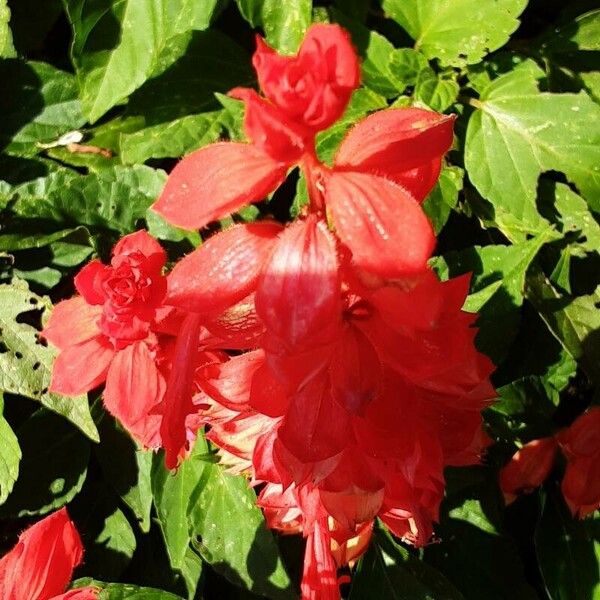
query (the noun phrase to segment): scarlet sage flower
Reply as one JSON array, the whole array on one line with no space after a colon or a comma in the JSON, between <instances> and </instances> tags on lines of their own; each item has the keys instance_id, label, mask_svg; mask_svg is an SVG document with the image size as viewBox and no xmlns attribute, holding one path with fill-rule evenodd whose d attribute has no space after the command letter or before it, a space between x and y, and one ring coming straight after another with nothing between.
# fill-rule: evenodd
<instances>
[{"instance_id":1,"label":"scarlet sage flower","mask_svg":"<svg viewBox=\"0 0 600 600\"><path fill-rule=\"evenodd\" d=\"M508 504L514 501L518 494L532 491L544 482L553 466L557 447L554 437L532 440L518 450L500 472L500 486L506 503Z\"/></svg>"},{"instance_id":2,"label":"scarlet sage flower","mask_svg":"<svg viewBox=\"0 0 600 600\"><path fill-rule=\"evenodd\" d=\"M560 447L567 459L567 465L561 486L562 493L573 515L583 518L600 508L600 407L592 407L582 415L568 428L557 435Z\"/></svg>"},{"instance_id":3,"label":"scarlet sage flower","mask_svg":"<svg viewBox=\"0 0 600 600\"><path fill-rule=\"evenodd\" d=\"M159 366L162 357L156 326L167 290L167 280L162 272L166 261L166 255L160 244L144 231L138 231L121 239L114 248L110 266L95 260L85 266L75 278L75 286L80 295L60 303L54 309L42 335L60 350L54 363L50 390L67 395L75 395L89 391L105 381L104 402L108 410L121 421L128 430L147 447L159 446L158 431L161 416L152 413L162 399L165 388L165 377Z\"/></svg>"},{"instance_id":4,"label":"scarlet sage flower","mask_svg":"<svg viewBox=\"0 0 600 600\"><path fill-rule=\"evenodd\" d=\"M63 508L38 522L22 533L16 546L0 560L0 599L6 600L95 600L98 591L90 587L65 592L75 568L81 563L83 555L83 547L77 531L69 518L67 510Z\"/></svg>"},{"instance_id":5,"label":"scarlet sage flower","mask_svg":"<svg viewBox=\"0 0 600 600\"><path fill-rule=\"evenodd\" d=\"M339 238L350 249L355 266L366 280L376 284L383 278L394 279L423 271L435 243L431 227L419 205L433 186L440 172L442 157L451 145L453 118L418 109L396 109L382 111L364 119L353 128L342 142L331 169L318 160L315 149L315 134L331 124L341 115L359 81L358 59L346 33L338 25L320 25L310 27L297 56L279 56L259 38L253 61L265 98L248 89L235 89L230 94L243 100L246 105L244 128L250 143L223 142L206 146L184 158L173 170L154 209L172 223L188 229L200 228L212 221L229 215L245 205L262 199L282 183L291 167L299 164L307 181L310 202L307 211L322 217L327 213Z\"/></svg>"}]
</instances>

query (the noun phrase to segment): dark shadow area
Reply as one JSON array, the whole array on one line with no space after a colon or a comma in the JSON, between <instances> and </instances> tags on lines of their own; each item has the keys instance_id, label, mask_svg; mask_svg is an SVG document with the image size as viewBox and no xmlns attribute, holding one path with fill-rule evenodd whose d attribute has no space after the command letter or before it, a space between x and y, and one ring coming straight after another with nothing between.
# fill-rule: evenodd
<instances>
[{"instance_id":1,"label":"dark shadow area","mask_svg":"<svg viewBox=\"0 0 600 600\"><path fill-rule=\"evenodd\" d=\"M10 143L14 135L41 113L44 107L44 101L41 93L42 81L34 69L21 60L15 59L0 59L0 79L3 83L3 90L0 96L0 140L0 151Z\"/></svg>"}]
</instances>

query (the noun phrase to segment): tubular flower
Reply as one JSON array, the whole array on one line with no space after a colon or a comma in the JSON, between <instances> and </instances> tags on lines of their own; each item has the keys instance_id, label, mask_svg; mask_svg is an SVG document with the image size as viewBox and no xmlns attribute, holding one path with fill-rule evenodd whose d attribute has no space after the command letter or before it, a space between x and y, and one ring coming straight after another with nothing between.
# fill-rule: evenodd
<instances>
[{"instance_id":1,"label":"tubular flower","mask_svg":"<svg viewBox=\"0 0 600 600\"><path fill-rule=\"evenodd\" d=\"M568 428L557 435L558 442L567 459L567 465L561 488L565 500L573 515L583 518L600 508L600 407L592 407L582 415Z\"/></svg>"},{"instance_id":2,"label":"tubular flower","mask_svg":"<svg viewBox=\"0 0 600 600\"><path fill-rule=\"evenodd\" d=\"M418 109L391 109L371 115L354 127L340 146L332 169L318 161L315 149L315 134L331 124L341 115L359 82L358 59L346 33L338 25L312 25L296 57L279 56L260 39L253 60L265 98L250 89L235 89L230 93L246 103L244 127L250 143L221 142L204 147L184 158L173 170L154 209L172 223L189 229L200 228L266 196L282 183L291 167L299 164L306 178L310 202L307 211L322 217L328 212L338 237L351 251L354 263L365 280L377 285L383 279L394 279L421 272L434 247L435 239L430 225L419 205L433 186L439 174L443 155L451 145L453 118Z\"/></svg>"},{"instance_id":3,"label":"tubular flower","mask_svg":"<svg viewBox=\"0 0 600 600\"><path fill-rule=\"evenodd\" d=\"M93 600L98 597L95 588L83 588L64 593L72 577L73 571L82 561L83 547L79 536L68 515L67 510L63 508L38 522L22 533L16 546L0 560L0 599L7 600Z\"/></svg>"},{"instance_id":4,"label":"tubular flower","mask_svg":"<svg viewBox=\"0 0 600 600\"><path fill-rule=\"evenodd\" d=\"M534 440L526 444L514 454L508 464L503 467L500 473L500 486L506 503L508 504L514 501L519 493L528 493L542 484L547 477L553 465L557 447L556 440L552 437Z\"/></svg>"}]
</instances>

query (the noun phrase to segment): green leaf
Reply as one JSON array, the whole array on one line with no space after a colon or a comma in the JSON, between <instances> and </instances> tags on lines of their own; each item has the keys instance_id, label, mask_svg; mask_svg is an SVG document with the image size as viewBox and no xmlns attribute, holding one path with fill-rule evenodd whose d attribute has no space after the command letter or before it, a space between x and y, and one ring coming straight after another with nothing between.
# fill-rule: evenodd
<instances>
[{"instance_id":1,"label":"green leaf","mask_svg":"<svg viewBox=\"0 0 600 600\"><path fill-rule=\"evenodd\" d=\"M202 437L198 437L191 455L173 472L169 472L164 465L164 457L162 453L154 455L152 467L152 490L157 514L171 564L174 569L181 569L188 549L191 537L188 515L192 495L202 479L205 467L205 463L195 457L206 453L208 449L206 443Z\"/></svg>"},{"instance_id":2,"label":"green leaf","mask_svg":"<svg viewBox=\"0 0 600 600\"><path fill-rule=\"evenodd\" d=\"M22 316L33 311L47 311L50 305L48 300L30 292L24 282L17 281L10 285L0 285L0 390L25 396L39 402L51 410L67 418L92 440L98 441L98 433L90 414L87 396L67 397L48 392L53 360L55 354L53 350L40 342L39 334L36 328L26 322Z\"/></svg>"},{"instance_id":3,"label":"green leaf","mask_svg":"<svg viewBox=\"0 0 600 600\"><path fill-rule=\"evenodd\" d=\"M137 448L135 443L115 419L103 411L99 424L99 430L101 443L95 447L95 452L106 479L134 514L142 531L147 533L150 528L150 516L152 504L151 474L153 453Z\"/></svg>"},{"instance_id":4,"label":"green leaf","mask_svg":"<svg viewBox=\"0 0 600 600\"><path fill-rule=\"evenodd\" d=\"M11 12L7 4L7 0L0 0L0 58L12 58L16 56L16 52L13 44L12 35L9 23L10 21Z\"/></svg>"},{"instance_id":5,"label":"green leaf","mask_svg":"<svg viewBox=\"0 0 600 600\"><path fill-rule=\"evenodd\" d=\"M544 499L542 513L535 532L535 549L545 586L552 600L564 600L595 599L600 597L600 520L597 513L586 519L578 520L571 515L561 496L558 488L552 488Z\"/></svg>"},{"instance_id":6,"label":"green leaf","mask_svg":"<svg viewBox=\"0 0 600 600\"><path fill-rule=\"evenodd\" d=\"M600 107L585 94L555 94L538 92L537 80L542 74L537 66L529 60L513 71L499 77L482 93L477 109L470 118L467 131L465 153L465 164L471 180L482 196L491 202L495 211L495 220L504 233L513 240L524 238L526 234L539 232L546 224L536 208L536 188L540 173L551 169L562 172L575 184L594 210L600 210Z\"/></svg>"},{"instance_id":7,"label":"green leaf","mask_svg":"<svg viewBox=\"0 0 600 600\"><path fill-rule=\"evenodd\" d=\"M12 490L19 474L19 465L22 455L18 440L9 424L3 415L4 407L4 399L0 394L0 500L0 505L5 502Z\"/></svg>"},{"instance_id":8,"label":"green leaf","mask_svg":"<svg viewBox=\"0 0 600 600\"><path fill-rule=\"evenodd\" d=\"M316 148L319 159L327 163L331 164L336 151L343 138L352 125L362 118L366 116L371 112L388 107L384 97L368 89L361 88L354 92L346 109L342 117L336 123L326 130L319 133L316 139Z\"/></svg>"},{"instance_id":9,"label":"green leaf","mask_svg":"<svg viewBox=\"0 0 600 600\"><path fill-rule=\"evenodd\" d=\"M151 158L180 157L207 144L218 141L223 132L224 126L222 119L223 111L215 111L196 115L188 115L179 119L145 128L133 133L122 135L120 143L120 157L122 162L126 164L142 163Z\"/></svg>"},{"instance_id":10,"label":"green leaf","mask_svg":"<svg viewBox=\"0 0 600 600\"><path fill-rule=\"evenodd\" d=\"M232 87L255 85L255 76L247 51L227 36L216 30L203 31L174 37L167 47L176 46L181 57L167 68L147 82L130 97L127 108L128 115L140 115L148 126L175 120L190 114L197 114L220 108L215 96L216 92L227 93Z\"/></svg>"},{"instance_id":11,"label":"green leaf","mask_svg":"<svg viewBox=\"0 0 600 600\"><path fill-rule=\"evenodd\" d=\"M428 66L426 58L420 53L412 49L395 49L392 43L380 33L370 30L358 22L350 18L338 10L332 8L332 15L335 21L348 30L352 37L352 41L363 59L361 65L362 81L366 87L387 98L397 97L409 85L414 85L416 76L421 69Z\"/></svg>"},{"instance_id":12,"label":"green leaf","mask_svg":"<svg viewBox=\"0 0 600 600\"><path fill-rule=\"evenodd\" d=\"M368 550L360 562L353 579L350 600L369 600L376 598L395 600L465 600L462 595L440 572L420 560L406 549L395 542L387 531L377 530Z\"/></svg>"},{"instance_id":13,"label":"green leaf","mask_svg":"<svg viewBox=\"0 0 600 600\"><path fill-rule=\"evenodd\" d=\"M562 26L551 30L546 34L542 36L540 50L547 68L551 86L558 87L565 87L565 82L576 91L583 88L587 90L596 101L600 102L600 73L598 69L597 53L600 49L600 37L597 32L600 25L600 8L580 15L574 20Z\"/></svg>"},{"instance_id":14,"label":"green leaf","mask_svg":"<svg viewBox=\"0 0 600 600\"><path fill-rule=\"evenodd\" d=\"M417 77L414 93L414 98L417 103L421 103L433 110L439 112L443 112L449 108L456 100L460 89L458 84L455 80L446 78L437 74L429 66L420 72Z\"/></svg>"},{"instance_id":15,"label":"green leaf","mask_svg":"<svg viewBox=\"0 0 600 600\"><path fill-rule=\"evenodd\" d=\"M497 365L504 358L518 330L520 321L520 307L524 300L526 274L533 260L543 245L557 236L552 227L548 227L541 234L526 242L510 246L492 245L484 247L474 247L458 252L449 253L435 263L438 273L445 279L469 272L473 273L471 284L471 295L467 298L464 308L474 312L479 312L477 344Z\"/></svg>"},{"instance_id":16,"label":"green leaf","mask_svg":"<svg viewBox=\"0 0 600 600\"><path fill-rule=\"evenodd\" d=\"M600 309L600 286L591 294L574 298L558 294L542 273L538 272L528 279L527 297L536 308L552 332L567 351L573 358L581 362L582 366L589 376L600 380Z\"/></svg>"},{"instance_id":17,"label":"green leaf","mask_svg":"<svg viewBox=\"0 0 600 600\"><path fill-rule=\"evenodd\" d=\"M36 62L26 62L15 59L0 61L0 79L3 83L3 92L0 96L0 112L3 116L0 122L0 147L9 153L24 156L33 156L40 151L35 143L53 140L63 134L81 127L85 122L77 95L77 86L73 76L57 69L46 63Z\"/></svg>"},{"instance_id":18,"label":"green leaf","mask_svg":"<svg viewBox=\"0 0 600 600\"><path fill-rule=\"evenodd\" d=\"M33 414L16 432L23 453L21 465L20 475L7 501L0 509L0 516L21 516L42 515L57 509L71 501L81 490L86 477L90 451L89 441L78 431L63 419L42 409Z\"/></svg>"},{"instance_id":19,"label":"green leaf","mask_svg":"<svg viewBox=\"0 0 600 600\"><path fill-rule=\"evenodd\" d=\"M139 165L131 167L114 167L84 176L59 172L16 187L12 191L19 197L11 209L24 221L43 221L43 231L47 231L47 221L53 222L59 231L70 226L85 225L93 233L109 230L118 235L132 232L139 228L139 221L143 219L148 208L160 193L166 179L166 174L162 171Z\"/></svg>"},{"instance_id":20,"label":"green leaf","mask_svg":"<svg viewBox=\"0 0 600 600\"><path fill-rule=\"evenodd\" d=\"M16 251L37 248L41 248L52 244L69 236L74 233L79 233L89 236L89 233L85 227L75 227L77 228L66 229L49 234L35 233L28 235L24 232L4 234L0 234L0 251Z\"/></svg>"},{"instance_id":21,"label":"green leaf","mask_svg":"<svg viewBox=\"0 0 600 600\"><path fill-rule=\"evenodd\" d=\"M199 2L192 0L150 0L143 2L132 0L122 0L118 2L83 0L65 0L65 5L74 33L72 56L76 70L84 112L91 122L95 122L112 107L123 101L146 81L158 67L159 59L166 60L161 55L169 39L193 29L206 29L218 4L218 0L206 0ZM179 57L173 53L168 59L172 62Z\"/></svg>"},{"instance_id":22,"label":"green leaf","mask_svg":"<svg viewBox=\"0 0 600 600\"><path fill-rule=\"evenodd\" d=\"M180 597L165 591L152 588L135 586L130 584L110 583L104 583L91 578L82 578L74 582L73 588L78 588L91 586L99 588L101 590L98 596L98 600L184 600Z\"/></svg>"},{"instance_id":23,"label":"green leaf","mask_svg":"<svg viewBox=\"0 0 600 600\"><path fill-rule=\"evenodd\" d=\"M254 27L260 27L264 30L266 39L269 44L281 53L286 54L292 54L296 52L311 21L312 13L312 0L289 0L284 3L279 0L236 0L237 5L243 17Z\"/></svg>"},{"instance_id":24,"label":"green leaf","mask_svg":"<svg viewBox=\"0 0 600 600\"><path fill-rule=\"evenodd\" d=\"M463 181L464 171L459 167L445 166L442 171L438 180L435 186L426 199L423 204L423 209L432 223L436 236L442 229L458 201L459 193L463 186Z\"/></svg>"},{"instance_id":25,"label":"green leaf","mask_svg":"<svg viewBox=\"0 0 600 600\"><path fill-rule=\"evenodd\" d=\"M438 544L432 544L425 548L424 556L427 562L441 571L468 599L503 600L536 600L538 596L526 581L516 545L512 539L504 534L490 518L489 514L490 508L481 500L470 497L474 491L477 496L485 495L489 492L485 488L476 490L469 489L461 495L469 497L459 499L454 495L444 501L440 523L436 528L436 533L442 541Z\"/></svg>"},{"instance_id":26,"label":"green leaf","mask_svg":"<svg viewBox=\"0 0 600 600\"><path fill-rule=\"evenodd\" d=\"M383 0L384 11L407 31L415 41L415 48L421 50L429 58L438 58L443 65L462 66L479 62L486 54L499 48L507 42L511 34L519 25L518 17L527 4L527 0L454 0L450 3L446 0Z\"/></svg>"},{"instance_id":27,"label":"green leaf","mask_svg":"<svg viewBox=\"0 0 600 600\"><path fill-rule=\"evenodd\" d=\"M245 478L227 474L220 465L203 464L202 484L197 487L189 506L193 533L200 538L198 549L205 560L231 581L254 592L276 600L292 599L297 597L292 588L271 532L267 530L262 513L256 505L256 497Z\"/></svg>"}]
</instances>

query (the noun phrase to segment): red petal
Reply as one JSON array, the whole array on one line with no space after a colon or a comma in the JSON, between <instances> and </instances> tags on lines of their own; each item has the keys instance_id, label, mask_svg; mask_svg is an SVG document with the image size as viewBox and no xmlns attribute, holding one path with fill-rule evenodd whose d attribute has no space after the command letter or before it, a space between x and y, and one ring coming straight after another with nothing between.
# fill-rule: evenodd
<instances>
[{"instance_id":1,"label":"red petal","mask_svg":"<svg viewBox=\"0 0 600 600\"><path fill-rule=\"evenodd\" d=\"M541 485L548 475L553 465L556 452L556 440L552 437L530 441L516 452L507 465L500 470L500 486L506 502L511 503L519 493L531 491Z\"/></svg>"},{"instance_id":2,"label":"red petal","mask_svg":"<svg viewBox=\"0 0 600 600\"><path fill-rule=\"evenodd\" d=\"M147 257L151 257L154 255L158 255L157 261L163 268L167 258L166 253L158 241L147 233L145 230L141 230L125 236L114 246L112 256L127 255L136 252L140 252Z\"/></svg>"},{"instance_id":3,"label":"red petal","mask_svg":"<svg viewBox=\"0 0 600 600\"><path fill-rule=\"evenodd\" d=\"M74 283L77 290L85 299L89 304L96 305L100 305L104 303L106 299L106 295L100 286L104 276L109 268L98 260L93 260L81 269L74 279Z\"/></svg>"},{"instance_id":4,"label":"red petal","mask_svg":"<svg viewBox=\"0 0 600 600\"><path fill-rule=\"evenodd\" d=\"M292 122L275 106L258 95L254 90L246 88L236 88L229 92L229 96L245 101L244 131L253 144L268 153L274 159L290 165L298 161L306 149L305 138L310 137L310 133Z\"/></svg>"},{"instance_id":5,"label":"red petal","mask_svg":"<svg viewBox=\"0 0 600 600\"><path fill-rule=\"evenodd\" d=\"M567 456L591 456L600 454L600 407L591 407L588 411L577 418L567 429L563 431L557 436L561 447Z\"/></svg>"},{"instance_id":6,"label":"red petal","mask_svg":"<svg viewBox=\"0 0 600 600\"><path fill-rule=\"evenodd\" d=\"M333 396L349 413L362 414L364 408L376 395L380 385L382 376L380 360L375 349L371 343L361 331L353 327L348 327L342 335L333 353L330 368L330 373Z\"/></svg>"},{"instance_id":7,"label":"red petal","mask_svg":"<svg viewBox=\"0 0 600 600\"><path fill-rule=\"evenodd\" d=\"M336 167L349 167L353 170L368 172L389 178L405 186L419 201L423 200L437 179L441 164L442 157L452 144L454 116L448 116L429 111L413 108L382 110L368 116L351 129L339 148L335 160Z\"/></svg>"},{"instance_id":8,"label":"red petal","mask_svg":"<svg viewBox=\"0 0 600 600\"><path fill-rule=\"evenodd\" d=\"M251 407L261 413L271 417L280 417L285 413L289 404L289 400L286 391L279 381L274 377L267 365L262 364L253 375L251 387L250 402Z\"/></svg>"},{"instance_id":9,"label":"red petal","mask_svg":"<svg viewBox=\"0 0 600 600\"><path fill-rule=\"evenodd\" d=\"M350 431L350 420L347 412L333 399L327 378L323 377L317 377L291 398L290 406L279 430L279 438L285 448L302 462L306 463L322 461L339 453L353 441Z\"/></svg>"},{"instance_id":10,"label":"red petal","mask_svg":"<svg viewBox=\"0 0 600 600\"><path fill-rule=\"evenodd\" d=\"M101 307L89 305L84 298L79 296L58 303L53 309L50 317L41 335L55 346L61 349L84 342L101 334L98 324L102 311Z\"/></svg>"},{"instance_id":11,"label":"red petal","mask_svg":"<svg viewBox=\"0 0 600 600\"><path fill-rule=\"evenodd\" d=\"M93 389L104 381L111 361L114 357L115 351L104 336L97 336L82 343L67 347L62 350L54 361L52 379L49 387L49 391L67 395L77 395Z\"/></svg>"},{"instance_id":12,"label":"red petal","mask_svg":"<svg viewBox=\"0 0 600 600\"><path fill-rule=\"evenodd\" d=\"M170 470L177 467L179 457L184 454L187 447L186 420L188 416L196 411L192 400L194 376L197 365L198 344L202 322L202 317L196 314L190 314L185 318L176 342L172 360L172 365L164 398L162 408L163 417L160 430L163 446L165 450L165 464Z\"/></svg>"},{"instance_id":13,"label":"red petal","mask_svg":"<svg viewBox=\"0 0 600 600\"><path fill-rule=\"evenodd\" d=\"M165 187L158 201L153 205L153 209L174 225L189 229L198 229L215 220L225 217L246 205L262 199L280 185L285 178L288 166L274 159L261 149L249 144L223 142L204 147L183 158L170 174Z\"/></svg>"},{"instance_id":14,"label":"red petal","mask_svg":"<svg viewBox=\"0 0 600 600\"><path fill-rule=\"evenodd\" d=\"M568 462L564 477L561 485L561 489L566 502L573 514L581 519L599 508L600 508L600 457L594 456L574 459Z\"/></svg>"},{"instance_id":15,"label":"red petal","mask_svg":"<svg viewBox=\"0 0 600 600\"><path fill-rule=\"evenodd\" d=\"M251 385L255 373L264 363L264 351L256 350L232 358L224 363L211 365L203 369L200 384L205 392L220 404L232 410L239 411L248 410L249 406Z\"/></svg>"},{"instance_id":16,"label":"red petal","mask_svg":"<svg viewBox=\"0 0 600 600\"><path fill-rule=\"evenodd\" d=\"M254 290L263 264L271 251L282 228L279 224L271 222L261 222L234 226L209 238L204 244L177 263L168 278L168 294L166 303L191 312L218 315L244 298Z\"/></svg>"},{"instance_id":17,"label":"red petal","mask_svg":"<svg viewBox=\"0 0 600 600\"><path fill-rule=\"evenodd\" d=\"M159 431L161 416L153 413L163 397L165 389L165 382L156 365L156 360L145 342L136 342L117 352L114 357L108 372L104 394L104 403L109 412L115 416L131 434L146 447L155 448L160 444Z\"/></svg>"},{"instance_id":18,"label":"red petal","mask_svg":"<svg viewBox=\"0 0 600 600\"><path fill-rule=\"evenodd\" d=\"M397 185L383 178L361 173L334 171L327 180L326 199L338 236L351 249L354 264L360 269L373 275L387 279L399 278L423 271L436 243L430 223L418 204L407 192Z\"/></svg>"},{"instance_id":19,"label":"red petal","mask_svg":"<svg viewBox=\"0 0 600 600\"><path fill-rule=\"evenodd\" d=\"M0 560L0 598L8 600L46 600L63 593L71 579L74 568L82 562L83 547L79 536L64 507L31 526L20 536L17 545Z\"/></svg>"},{"instance_id":20,"label":"red petal","mask_svg":"<svg viewBox=\"0 0 600 600\"><path fill-rule=\"evenodd\" d=\"M260 279L256 295L256 310L270 334L275 335L288 350L299 349L312 338L331 338L331 329L337 327L340 317L340 280L334 239L324 224L312 215L305 221L297 221L288 227L276 245L270 260L265 267Z\"/></svg>"}]
</instances>

